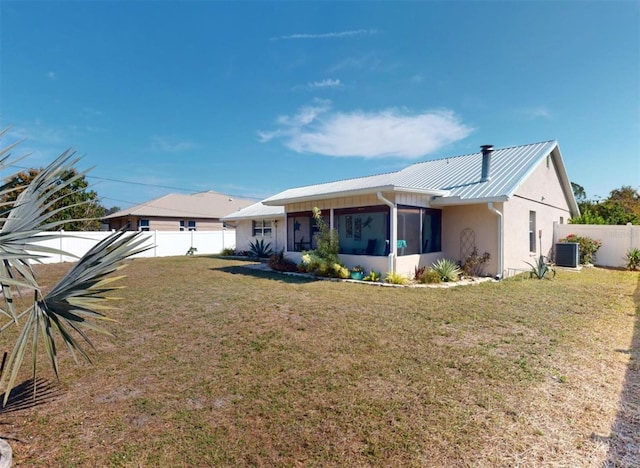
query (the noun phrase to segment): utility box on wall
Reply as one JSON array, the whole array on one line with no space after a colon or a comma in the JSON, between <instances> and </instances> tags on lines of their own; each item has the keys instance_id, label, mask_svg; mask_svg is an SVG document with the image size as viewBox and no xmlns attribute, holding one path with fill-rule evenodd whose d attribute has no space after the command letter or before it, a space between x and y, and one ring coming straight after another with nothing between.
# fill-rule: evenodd
<instances>
[{"instance_id":1,"label":"utility box on wall","mask_svg":"<svg viewBox=\"0 0 640 468\"><path fill-rule=\"evenodd\" d=\"M579 264L579 243L556 243L555 262L557 266L577 268Z\"/></svg>"}]
</instances>

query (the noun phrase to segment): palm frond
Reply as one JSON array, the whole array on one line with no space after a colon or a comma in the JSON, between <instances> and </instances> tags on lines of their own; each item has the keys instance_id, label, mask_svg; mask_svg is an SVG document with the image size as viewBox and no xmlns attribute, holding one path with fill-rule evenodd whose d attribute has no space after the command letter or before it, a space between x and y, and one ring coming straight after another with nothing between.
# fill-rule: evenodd
<instances>
[{"instance_id":1,"label":"palm frond","mask_svg":"<svg viewBox=\"0 0 640 468\"><path fill-rule=\"evenodd\" d=\"M107 304L115 298L107 296L110 292L121 288L113 284L123 276L108 276L127 265L131 257L153 247L145 244L149 239L140 232L116 231L87 252L53 288L46 296L42 297L39 289L35 292L36 300L27 312L28 316L12 352L7 362L6 370L0 379L0 386L6 382L5 403L14 384L19 369L22 365L25 355L28 341L32 340L32 350L34 365L38 350L38 341L42 339L56 376L58 376L57 350L54 336L59 335L76 361L76 354L91 363L90 357L83 348L82 342L94 347L84 330L90 330L107 335L111 334L97 322L109 320L102 311L113 308ZM75 337L73 332L80 336L81 341Z\"/></svg>"}]
</instances>

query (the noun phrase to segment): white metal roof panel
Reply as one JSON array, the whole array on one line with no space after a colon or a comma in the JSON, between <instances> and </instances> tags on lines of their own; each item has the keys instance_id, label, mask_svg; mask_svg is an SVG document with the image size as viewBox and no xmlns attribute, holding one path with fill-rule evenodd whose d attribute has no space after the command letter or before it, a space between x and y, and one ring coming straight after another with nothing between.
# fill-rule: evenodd
<instances>
[{"instance_id":1,"label":"white metal roof panel","mask_svg":"<svg viewBox=\"0 0 640 468\"><path fill-rule=\"evenodd\" d=\"M399 171L353 179L344 180L289 189L262 201L266 204L273 205L290 203L298 201L333 197L360 192L369 193L379 191L404 191L431 192L445 199L450 197L467 201L493 199L511 196L539 162L557 147L557 141L544 142L493 150L491 156L490 177L488 181L481 182L482 152L421 162L409 166Z\"/></svg>"},{"instance_id":2,"label":"white metal roof panel","mask_svg":"<svg viewBox=\"0 0 640 468\"><path fill-rule=\"evenodd\" d=\"M261 201L250 206L230 214L222 218L224 221L231 221L243 219L277 218L284 217L284 206L270 206L264 205Z\"/></svg>"}]
</instances>

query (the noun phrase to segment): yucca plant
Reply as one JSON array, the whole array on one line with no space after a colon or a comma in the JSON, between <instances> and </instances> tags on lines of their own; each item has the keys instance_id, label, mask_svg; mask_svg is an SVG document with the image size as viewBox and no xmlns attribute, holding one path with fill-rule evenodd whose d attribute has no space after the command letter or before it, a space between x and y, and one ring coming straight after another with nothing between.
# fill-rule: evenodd
<instances>
[{"instance_id":1,"label":"yucca plant","mask_svg":"<svg viewBox=\"0 0 640 468\"><path fill-rule=\"evenodd\" d=\"M431 269L436 272L441 281L446 282L453 282L458 281L462 271L458 265L453 260L447 259L440 259L433 263Z\"/></svg>"},{"instance_id":2,"label":"yucca plant","mask_svg":"<svg viewBox=\"0 0 640 468\"><path fill-rule=\"evenodd\" d=\"M101 333L110 334L99 323L108 319L104 312L112 308L105 303L110 299L108 293L120 288L113 283L123 276L109 276L124 267L132 256L152 247L143 245L146 241L141 232L115 232L99 243L83 256L63 278L46 295L42 292L32 266L41 260L44 254L68 254L57 249L42 247L36 243L59 235L41 232L68 221L48 222L51 216L65 208L47 211L53 205L67 196L55 196L72 181L60 182L60 174L69 169L79 160L72 151L67 150L35 177L14 202L0 206L0 285L4 300L4 307L0 307L0 313L7 317L7 321L0 329L1 333L13 325L22 327L0 379L0 387L5 389L3 405L6 404L28 350L31 352L34 381L39 343L43 344L57 378L59 378L57 338L64 343L76 361L78 355L90 362L90 357L83 348L81 342L93 347L86 331L91 330ZM32 304L20 312L15 309L12 297L27 289L33 296ZM15 145L0 150L0 170L16 163L9 160L9 152ZM0 196L14 189L6 184L0 187ZM0 131L0 138L8 131ZM82 177L86 171L76 176Z\"/></svg>"}]
</instances>

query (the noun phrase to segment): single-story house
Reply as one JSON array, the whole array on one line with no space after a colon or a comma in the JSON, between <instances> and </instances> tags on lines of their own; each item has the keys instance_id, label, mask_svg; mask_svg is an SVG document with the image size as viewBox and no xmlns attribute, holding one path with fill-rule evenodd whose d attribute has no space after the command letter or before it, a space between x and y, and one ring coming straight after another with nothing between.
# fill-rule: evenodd
<instances>
[{"instance_id":1,"label":"single-story house","mask_svg":"<svg viewBox=\"0 0 640 468\"><path fill-rule=\"evenodd\" d=\"M109 215L102 219L111 231L120 229L146 231L193 231L197 230L206 231L215 231L222 230L224 226L223 217L240 210L255 203L255 200L235 198L212 190L193 194L169 194Z\"/></svg>"},{"instance_id":2,"label":"single-story house","mask_svg":"<svg viewBox=\"0 0 640 468\"><path fill-rule=\"evenodd\" d=\"M237 245L243 245L257 238L272 239L276 234L287 255L298 262L302 251L315 248L315 228L312 209L318 207L328 225L338 231L341 259L349 267L357 264L383 273L393 271L412 276L415 267L429 266L441 257L463 262L475 251L480 255L489 252L490 258L485 267L485 274L503 277L510 269L523 269L539 255L550 255L552 249L553 225L580 215L557 141L547 141L526 145L497 149L490 145L483 145L480 152L416 163L395 172L289 189L265 199L259 204L261 212L240 211L227 216L225 220L237 222ZM277 229L262 231L253 228L268 219Z\"/></svg>"}]
</instances>

